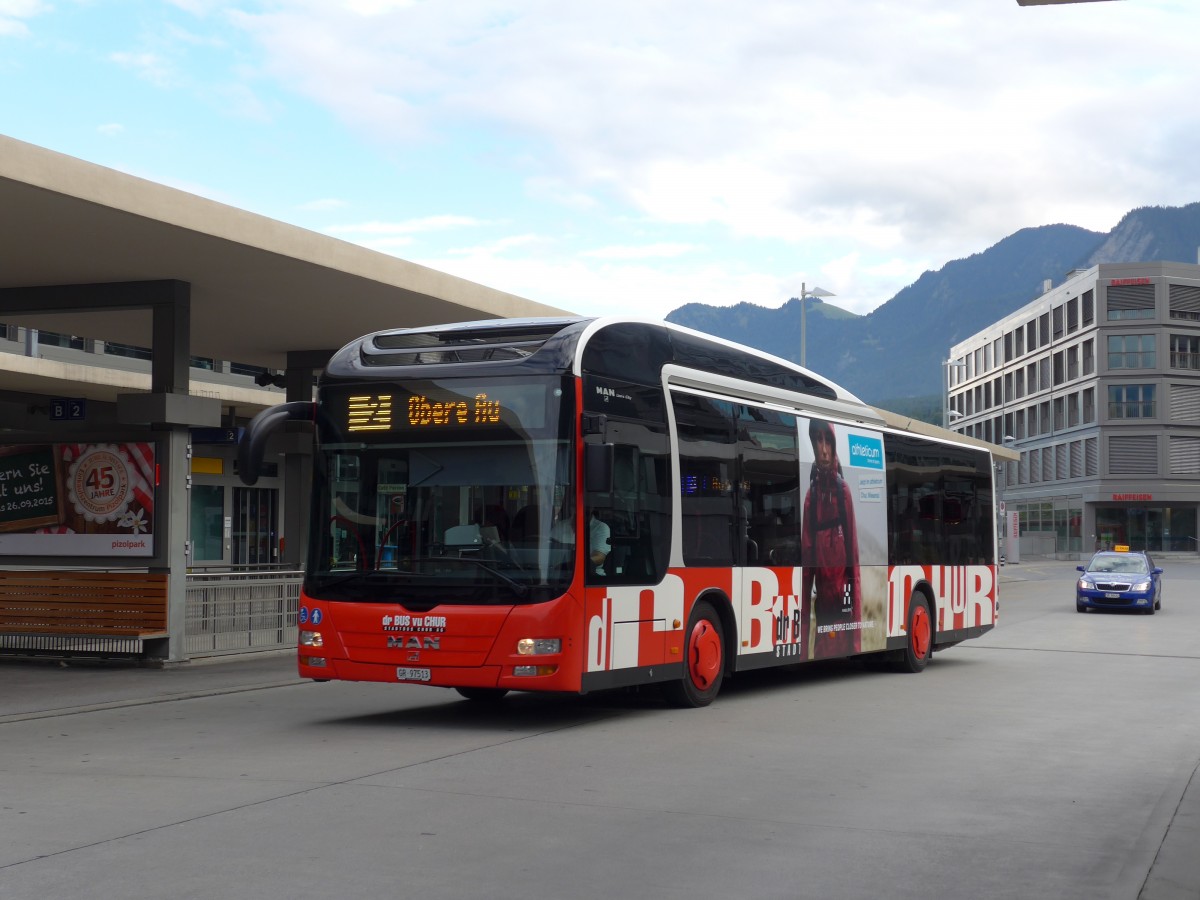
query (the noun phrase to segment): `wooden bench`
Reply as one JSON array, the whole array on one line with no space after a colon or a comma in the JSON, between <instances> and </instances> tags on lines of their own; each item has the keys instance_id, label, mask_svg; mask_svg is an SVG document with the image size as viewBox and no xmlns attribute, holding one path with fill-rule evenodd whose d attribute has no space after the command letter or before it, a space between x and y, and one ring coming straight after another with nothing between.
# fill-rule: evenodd
<instances>
[{"instance_id":1,"label":"wooden bench","mask_svg":"<svg viewBox=\"0 0 1200 900\"><path fill-rule=\"evenodd\" d=\"M54 571L0 571L0 654L102 657L144 657L148 651L166 650L168 581L167 573Z\"/></svg>"}]
</instances>

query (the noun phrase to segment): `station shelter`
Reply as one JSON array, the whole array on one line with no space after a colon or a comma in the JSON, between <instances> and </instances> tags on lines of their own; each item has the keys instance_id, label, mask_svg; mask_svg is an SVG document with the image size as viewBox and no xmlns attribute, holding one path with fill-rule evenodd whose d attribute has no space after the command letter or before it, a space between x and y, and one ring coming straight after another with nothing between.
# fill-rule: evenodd
<instances>
[{"instance_id":1,"label":"station shelter","mask_svg":"<svg viewBox=\"0 0 1200 900\"><path fill-rule=\"evenodd\" d=\"M285 646L295 641L295 609L304 557L312 438L308 426L295 422L269 446L266 476L250 489L236 477L236 440L249 418L278 401L312 399L315 378L334 351L356 336L387 328L498 317L562 315L564 311L175 189L0 136L0 428L0 654L124 656L175 664L201 656Z\"/></svg>"}]
</instances>

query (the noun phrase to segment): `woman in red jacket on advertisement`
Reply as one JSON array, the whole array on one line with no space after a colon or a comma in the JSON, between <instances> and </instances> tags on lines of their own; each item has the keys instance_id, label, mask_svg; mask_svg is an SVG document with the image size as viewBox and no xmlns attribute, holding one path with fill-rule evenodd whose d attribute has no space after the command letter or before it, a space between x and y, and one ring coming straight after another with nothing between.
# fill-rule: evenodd
<instances>
[{"instance_id":1,"label":"woman in red jacket on advertisement","mask_svg":"<svg viewBox=\"0 0 1200 900\"><path fill-rule=\"evenodd\" d=\"M813 419L808 425L814 456L809 489L803 505L801 536L802 600L805 609L816 609L816 636L812 652L814 658L841 656L860 652L861 593L858 564L858 545L851 491L842 474L833 427L829 422ZM808 647L807 634L802 642Z\"/></svg>"}]
</instances>

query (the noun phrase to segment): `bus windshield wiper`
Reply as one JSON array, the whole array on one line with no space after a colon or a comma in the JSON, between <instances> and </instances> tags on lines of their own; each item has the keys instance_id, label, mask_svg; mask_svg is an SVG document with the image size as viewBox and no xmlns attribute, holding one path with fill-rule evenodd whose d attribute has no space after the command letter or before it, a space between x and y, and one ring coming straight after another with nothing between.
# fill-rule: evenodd
<instances>
[{"instance_id":1,"label":"bus windshield wiper","mask_svg":"<svg viewBox=\"0 0 1200 900\"><path fill-rule=\"evenodd\" d=\"M424 577L431 577L423 573L395 570L371 569L364 569L330 577L320 585L321 589L326 590L338 587L361 579L370 580L376 580L377 576L395 577L397 575Z\"/></svg>"},{"instance_id":2,"label":"bus windshield wiper","mask_svg":"<svg viewBox=\"0 0 1200 900\"><path fill-rule=\"evenodd\" d=\"M469 563L481 568L501 581L511 588L518 597L525 598L529 592L529 587L515 580L498 569L481 560L468 557L442 556L419 557L413 560L415 562L428 560L435 561L446 561L460 563Z\"/></svg>"}]
</instances>

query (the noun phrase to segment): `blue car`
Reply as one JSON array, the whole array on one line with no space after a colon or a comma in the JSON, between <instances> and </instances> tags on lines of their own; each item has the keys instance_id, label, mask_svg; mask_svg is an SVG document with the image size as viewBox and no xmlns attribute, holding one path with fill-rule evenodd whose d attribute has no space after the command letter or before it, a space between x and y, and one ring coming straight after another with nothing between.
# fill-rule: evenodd
<instances>
[{"instance_id":1,"label":"blue car","mask_svg":"<svg viewBox=\"0 0 1200 900\"><path fill-rule=\"evenodd\" d=\"M1162 606L1161 568L1154 565L1148 553L1139 551L1102 551L1096 553L1087 565L1077 567L1081 574L1076 583L1076 609L1082 613L1090 609L1135 609L1151 615Z\"/></svg>"}]
</instances>

